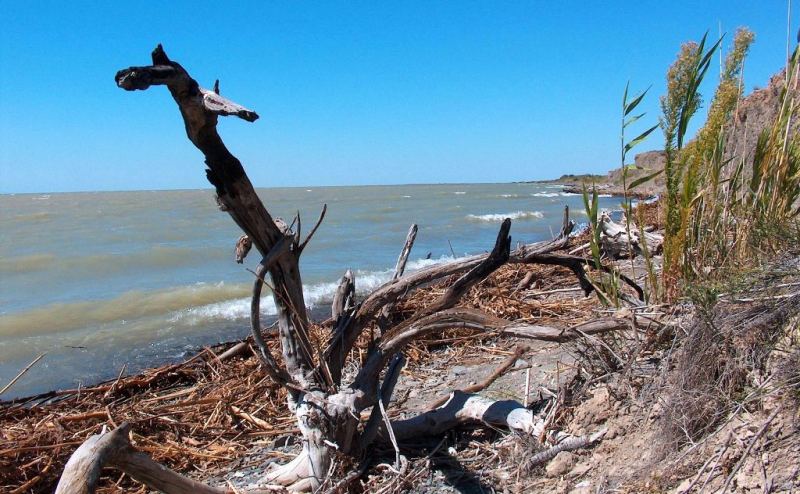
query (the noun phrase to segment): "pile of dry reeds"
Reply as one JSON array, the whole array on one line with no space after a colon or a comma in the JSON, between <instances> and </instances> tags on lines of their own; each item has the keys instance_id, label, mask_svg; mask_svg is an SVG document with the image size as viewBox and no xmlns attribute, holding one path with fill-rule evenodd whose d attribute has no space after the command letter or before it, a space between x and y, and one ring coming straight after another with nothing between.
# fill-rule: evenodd
<instances>
[{"instance_id":1,"label":"pile of dry reeds","mask_svg":"<svg viewBox=\"0 0 800 494\"><path fill-rule=\"evenodd\" d=\"M69 455L88 437L99 432L103 426L114 427L124 421L134 424L132 441L138 449L149 454L156 460L180 472L204 478L204 472L218 471L260 443L271 444L276 438L296 433L295 420L287 409L284 391L273 384L251 352L245 352L244 357L220 361L218 357L227 346L207 348L186 362L162 367L88 388L59 391L0 405L0 489L13 493L52 491ZM563 326L579 323L589 318L596 301L577 290L574 276L568 269L550 266L506 265L464 297L461 303L510 320L523 320ZM413 372L416 365L432 360L430 353L439 347L496 338L497 334L455 329L414 344L408 351L410 364L406 372ZM413 294L395 309L395 317L414 311L445 289L448 279ZM114 492L124 489L141 488L138 484L118 475L101 481L99 492ZM315 327L313 332L320 335L330 330L328 321ZM523 290L518 286L528 273L533 273L530 286ZM266 453L258 461L265 463L280 452ZM358 360L360 352L357 346L352 357ZM359 347L364 348L369 342L364 339Z\"/></svg>"}]
</instances>

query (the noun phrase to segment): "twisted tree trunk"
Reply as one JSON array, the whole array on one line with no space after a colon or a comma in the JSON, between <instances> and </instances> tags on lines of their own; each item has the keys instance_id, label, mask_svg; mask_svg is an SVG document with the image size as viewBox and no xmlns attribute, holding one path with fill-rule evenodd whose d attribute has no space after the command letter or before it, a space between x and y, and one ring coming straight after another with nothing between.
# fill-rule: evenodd
<instances>
[{"instance_id":1,"label":"twisted tree trunk","mask_svg":"<svg viewBox=\"0 0 800 494\"><path fill-rule=\"evenodd\" d=\"M326 207L305 240L301 240L301 221L298 213L291 225L273 219L258 197L240 162L228 151L216 130L218 116L237 116L252 123L258 115L220 96L217 84L213 92L200 87L181 65L169 59L160 45L152 52L152 65L120 70L115 77L119 87L128 90L145 90L154 85L166 85L181 111L189 139L204 154L208 179L214 186L221 209L229 214L262 256L254 281L251 311L251 327L260 358L268 374L287 389L288 405L295 415L303 438L302 451L293 461L266 474L265 481L297 490L319 490L328 475L334 450L356 458L375 439L396 428L397 437L408 438L422 434L436 434L466 422L506 427L530 433L537 427L538 418L516 402L498 402L456 392L448 403L421 416L390 424L384 413L383 430L378 410L387 405L402 366L402 349L413 340L437 331L456 327L503 332L560 342L588 332L624 329L627 325L608 323L569 332L552 328L516 324L472 310L455 308L463 294L507 262L559 264L570 267L583 283L583 258L552 256L548 253L567 244L573 225L566 210L561 234L551 241L523 246L511 252L510 219L504 219L491 252L403 276L404 267L416 235L416 225L412 226L400 256L393 279L366 297L360 304L354 304L355 280L350 270L343 278L332 304L333 331L324 350L314 351L308 336L309 325L299 268L300 255L325 216ZM58 493L92 493L101 468L107 464L122 470L149 486L170 493L223 493L229 490L205 486L182 477L135 451L127 440L127 425L108 434L92 437L72 456L59 484ZM388 322L389 308L412 291L434 280L457 274L461 275L439 299L393 326ZM277 360L266 344L260 330L260 297L267 273L271 280L273 297L278 314L281 355ZM368 327L372 331L376 325L382 330L374 336L363 364L352 383L343 383L343 367L357 339ZM372 414L361 430L360 413L372 406ZM240 238L237 261L246 255L245 239Z\"/></svg>"}]
</instances>

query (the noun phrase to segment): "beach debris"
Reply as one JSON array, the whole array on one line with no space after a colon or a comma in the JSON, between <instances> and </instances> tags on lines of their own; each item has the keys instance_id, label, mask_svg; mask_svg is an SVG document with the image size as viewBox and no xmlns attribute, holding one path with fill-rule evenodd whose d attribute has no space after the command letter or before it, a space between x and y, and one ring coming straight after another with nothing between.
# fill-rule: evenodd
<instances>
[{"instance_id":1,"label":"beach debris","mask_svg":"<svg viewBox=\"0 0 800 494\"><path fill-rule=\"evenodd\" d=\"M240 236L236 243L235 250L235 260L237 264L242 264L245 258L248 254L252 247L252 242L248 236L245 234Z\"/></svg>"},{"instance_id":2,"label":"beach debris","mask_svg":"<svg viewBox=\"0 0 800 494\"><path fill-rule=\"evenodd\" d=\"M300 242L300 213L290 225L269 215L239 162L227 149L216 130L218 116L232 115L254 122L257 114L198 86L181 65L170 60L160 45L152 52L153 65L119 70L115 80L125 90L144 90L153 85L167 85L181 111L189 139L205 156L207 178L215 187L218 200L264 257L256 270L251 305L251 330L258 360L246 359L247 366L258 362L267 376L248 374L225 375L229 387L215 389L223 396L201 395L197 376L191 390L170 392L136 403L150 411L144 420L130 420L130 430L104 405L113 432L89 438L68 463L57 493L93 491L99 475L76 474L75 465L110 465L156 489L164 487L164 480L145 471L152 467L176 484L184 485L184 478L163 464L160 455L193 443L180 434L157 446L141 432L165 421L173 431L182 423L173 416L184 405L195 414L203 407L207 415L194 415L193 431L219 424L210 434L211 442L194 456L228 459L236 444L223 444L243 423L263 434L279 428L282 435L297 430L303 438L301 450L294 459L269 471L264 481L293 490L318 490L327 485L329 473L342 458L358 459L373 444L362 437L362 417L368 410L378 423L377 438L390 441L396 456L393 470L397 476L405 472L397 442L429 437L465 424L505 428L542 438L549 419L513 400L496 400L455 390L443 406L407 418L391 420L386 409L405 353L412 361L418 345L453 334L487 338L509 332L529 338L562 342L599 332L635 329L635 325L621 319L563 329L503 318L509 305L505 297L477 301L478 307L460 306L476 302L475 289L508 265L548 265L572 271L587 295L594 289L585 276L591 262L586 258L553 253L569 244L573 225L566 207L561 231L553 240L511 248L511 219L503 219L492 251L440 264L403 276L404 266L417 230L412 224L392 279L355 304L355 280L351 272L343 278L332 308L332 318L325 329L309 320L300 277L299 260L303 249L324 217L325 207L307 240ZM209 349L187 364L162 369L163 377L188 378L183 372L207 366L213 380L236 365L236 359L224 363ZM265 340L259 322L260 295L268 277L278 316L277 338ZM136 441L122 446L126 454L105 454L98 443L129 435ZM137 383L121 376L97 398L103 403ZM194 492L225 492L200 484L192 484ZM638 284L620 274L621 278L642 296ZM506 284L510 292L521 282L517 277ZM75 478L81 478L81 490L71 490ZM152 376L137 384L152 385L158 379ZM274 424L274 417L288 417L289 423ZM414 307L406 301L424 291ZM0 451L14 456L27 450L16 449ZM513 361L499 370L498 376L513 365ZM162 399L175 402L153 406ZM287 406L278 408L276 396ZM102 420L99 415L90 414L91 420ZM488 304L493 312L480 310ZM91 428L77 434L83 438ZM268 403L257 406L267 396Z\"/></svg>"}]
</instances>

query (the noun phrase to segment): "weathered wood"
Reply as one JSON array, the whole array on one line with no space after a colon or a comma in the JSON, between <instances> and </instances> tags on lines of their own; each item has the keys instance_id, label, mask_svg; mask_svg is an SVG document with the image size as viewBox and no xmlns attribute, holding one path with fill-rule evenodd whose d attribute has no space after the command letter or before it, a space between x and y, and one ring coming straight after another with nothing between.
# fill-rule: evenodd
<instances>
[{"instance_id":1,"label":"weathered wood","mask_svg":"<svg viewBox=\"0 0 800 494\"><path fill-rule=\"evenodd\" d=\"M246 234L240 236L236 243L235 250L235 260L237 264L242 264L245 258L251 249L252 247L252 243L249 238Z\"/></svg>"},{"instance_id":2,"label":"weathered wood","mask_svg":"<svg viewBox=\"0 0 800 494\"><path fill-rule=\"evenodd\" d=\"M154 85L166 85L177 104L183 118L188 138L205 156L207 178L215 187L219 204L243 230L264 257L285 234L272 218L256 193L239 160L228 151L216 129L218 117L230 115L252 122L258 118L257 114L210 91L201 88L181 65L169 59L159 44L152 54L152 66L132 67L119 71L115 78L118 86L126 90L145 90ZM315 386L319 383L312 357L307 333L308 321L299 268L299 251L293 248L292 255L284 256L269 269L277 312L283 355L287 370L293 380L305 386Z\"/></svg>"},{"instance_id":3,"label":"weathered wood","mask_svg":"<svg viewBox=\"0 0 800 494\"><path fill-rule=\"evenodd\" d=\"M146 454L136 451L130 444L128 437L130 426L127 422L111 432L92 436L83 443L68 460L56 489L56 494L91 494L95 492L97 483L103 467L110 466L117 468L137 480L152 488L168 494L231 494L231 490L212 487L180 475L155 462Z\"/></svg>"},{"instance_id":4,"label":"weathered wood","mask_svg":"<svg viewBox=\"0 0 800 494\"><path fill-rule=\"evenodd\" d=\"M629 320L614 318L601 318L566 328L562 329L548 326L524 324L525 323L511 323L506 326L502 327L501 332L507 335L535 340L562 343L588 335L602 334L608 332L633 329Z\"/></svg>"},{"instance_id":5,"label":"weathered wood","mask_svg":"<svg viewBox=\"0 0 800 494\"><path fill-rule=\"evenodd\" d=\"M396 354L385 373L385 377L380 390L380 399L385 407L388 406L390 400L401 371L405 363L405 357L401 354ZM381 423L381 412L378 406L373 406L370 416L364 427L364 431L359 439L360 446L362 450L368 447L376 437Z\"/></svg>"},{"instance_id":6,"label":"weathered wood","mask_svg":"<svg viewBox=\"0 0 800 494\"><path fill-rule=\"evenodd\" d=\"M235 489L210 486L179 474L154 461L147 454L137 451L129 442L130 423L125 422L112 431L91 436L75 451L66 464L56 489L56 494L94 494L101 471L105 467L113 467L151 488L167 494L266 494L274 492L274 489Z\"/></svg>"},{"instance_id":7,"label":"weathered wood","mask_svg":"<svg viewBox=\"0 0 800 494\"><path fill-rule=\"evenodd\" d=\"M291 382L296 386L298 385L285 370L279 366L263 338L261 330L260 317L260 304L261 294L264 283L264 277L270 268L283 256L289 252L291 237L285 235L276 243L268 254L263 258L256 271L252 292L250 322L253 339L259 350L259 356L269 375L279 384L286 384Z\"/></svg>"},{"instance_id":8,"label":"weathered wood","mask_svg":"<svg viewBox=\"0 0 800 494\"><path fill-rule=\"evenodd\" d=\"M121 427L110 433L92 436L79 447L71 456L65 465L64 470L55 491L56 494L91 494L95 492L97 482L104 466L108 463L110 456L127 442L127 436L130 426L124 423Z\"/></svg>"},{"instance_id":9,"label":"weathered wood","mask_svg":"<svg viewBox=\"0 0 800 494\"><path fill-rule=\"evenodd\" d=\"M515 292L528 289L533 282L536 273L532 272L528 272L518 284L514 290Z\"/></svg>"},{"instance_id":10,"label":"weathered wood","mask_svg":"<svg viewBox=\"0 0 800 494\"><path fill-rule=\"evenodd\" d=\"M529 465L533 466L545 463L554 458L562 451L572 451L589 447L600 441L606 433L608 429L604 428L599 431L588 436L567 437L556 445L546 450L535 454L529 461Z\"/></svg>"},{"instance_id":11,"label":"weathered wood","mask_svg":"<svg viewBox=\"0 0 800 494\"><path fill-rule=\"evenodd\" d=\"M480 382L460 389L463 393L476 393L490 386L497 379L508 371L516 362L528 348L522 345L517 345L514 349L513 353L506 358L492 373ZM450 397L444 397L429 405L429 409L434 409L443 405Z\"/></svg>"},{"instance_id":12,"label":"weathered wood","mask_svg":"<svg viewBox=\"0 0 800 494\"><path fill-rule=\"evenodd\" d=\"M345 273L340 281L334 294L331 306L331 314L335 325L343 315L351 310L354 306L355 290L355 276L349 268Z\"/></svg>"},{"instance_id":13,"label":"weathered wood","mask_svg":"<svg viewBox=\"0 0 800 494\"><path fill-rule=\"evenodd\" d=\"M351 387L359 390L369 395L373 394L381 370L393 355L399 351L421 330L431 324L439 314L455 305L467 290L481 281L507 261L509 256L511 239L509 235L511 220L507 218L503 222L498 233L495 245L490 253L468 272L455 281L438 299L428 306L418 311L414 316L395 327L379 338L369 355Z\"/></svg>"},{"instance_id":14,"label":"weathered wood","mask_svg":"<svg viewBox=\"0 0 800 494\"><path fill-rule=\"evenodd\" d=\"M647 250L650 255L659 255L663 248L663 236L645 231L643 243L641 232L636 224L631 224L631 236L628 235L626 225L614 222L608 213L604 212L600 215L599 226L601 230L600 245L604 254L613 259L620 259L643 254L643 246L646 246Z\"/></svg>"},{"instance_id":15,"label":"weathered wood","mask_svg":"<svg viewBox=\"0 0 800 494\"><path fill-rule=\"evenodd\" d=\"M405 270L406 264L418 232L418 227L416 224L412 224L408 232L404 245L398 258L392 280L396 280L402 276Z\"/></svg>"},{"instance_id":16,"label":"weathered wood","mask_svg":"<svg viewBox=\"0 0 800 494\"><path fill-rule=\"evenodd\" d=\"M214 91L204 90L179 64L170 60L159 45L152 54L152 66L134 67L117 72L116 83L125 90L144 90L153 85L166 85L178 105L189 139L205 156L207 178L216 189L218 203L244 231L241 250L237 249L237 261L244 259L246 238L261 252L262 260L256 271L251 306L251 331L266 371L288 389L289 406L294 410L303 439L303 450L295 460L271 472L267 479L292 488L319 490L331 467L333 449L350 456L361 452L359 437L360 411L389 399L400 368L393 364L387 372L380 394L377 389L381 372L389 361L400 362L399 352L413 339L451 327L501 331L515 326L509 322L469 310L453 308L468 290L506 262L572 265L587 261L581 258L562 259L551 255L552 251L567 245L573 226L566 208L560 236L548 241L510 249L510 219L503 221L493 251L432 267L407 276L403 274L417 229L412 225L392 280L355 305L353 272L346 273L333 300L334 331L322 359L316 359L307 334L309 324L299 267L299 257L325 216L326 206L306 239L301 242L301 219L298 213L290 225L270 215L253 188L239 160L229 152L216 130L217 117L232 115L251 122L259 117L253 112L220 96L217 83ZM409 434L432 434L465 422L479 422L530 432L537 425L532 414L516 403L493 401L456 393L448 404L425 417L397 423ZM358 336L399 299L429 282L456 274L461 276L437 300L376 339L352 385L341 386L343 365ZM167 470L124 443L116 444L108 455L82 454L74 462L96 481L96 470L106 464L120 469L153 488L169 492L217 493L226 491L198 484ZM276 308L283 366L279 365L262 338L260 324L260 295L268 272ZM516 331L552 337L554 331L516 327ZM95 458L87 463L79 458ZM573 331L565 339L580 333Z\"/></svg>"},{"instance_id":17,"label":"weathered wood","mask_svg":"<svg viewBox=\"0 0 800 494\"><path fill-rule=\"evenodd\" d=\"M594 286L586 274L585 268L593 263L592 259L566 254L551 253L532 253L526 257L525 263L553 265L557 265L568 268L573 271L577 278L582 289L587 296L595 290ZM636 291L639 300L644 300L644 291L635 281L622 273L614 267L601 264L600 269L604 272L616 275L624 282Z\"/></svg>"},{"instance_id":18,"label":"weathered wood","mask_svg":"<svg viewBox=\"0 0 800 494\"><path fill-rule=\"evenodd\" d=\"M299 243L300 229L300 217L298 212L297 219L297 236L296 243L298 244L296 249L299 255L301 254L316 232L324 219L327 211L327 204L323 204L323 207L317 220L315 224L312 228L305 240Z\"/></svg>"},{"instance_id":19,"label":"weathered wood","mask_svg":"<svg viewBox=\"0 0 800 494\"><path fill-rule=\"evenodd\" d=\"M410 228L398 259L396 265L391 281L399 279L403 274L418 231L417 224L412 224ZM395 305L394 303L387 303L381 310L377 322L381 333L385 331L390 323L389 316Z\"/></svg>"},{"instance_id":20,"label":"weathered wood","mask_svg":"<svg viewBox=\"0 0 800 494\"><path fill-rule=\"evenodd\" d=\"M417 437L423 437L441 434L456 427L468 424L479 424L491 427L502 427L521 433L536 436L544 429L544 419L535 415L532 410L527 409L521 404L512 400L497 401L477 395L454 391L448 401L441 407L406 420L392 421L392 427L399 442Z\"/></svg>"}]
</instances>

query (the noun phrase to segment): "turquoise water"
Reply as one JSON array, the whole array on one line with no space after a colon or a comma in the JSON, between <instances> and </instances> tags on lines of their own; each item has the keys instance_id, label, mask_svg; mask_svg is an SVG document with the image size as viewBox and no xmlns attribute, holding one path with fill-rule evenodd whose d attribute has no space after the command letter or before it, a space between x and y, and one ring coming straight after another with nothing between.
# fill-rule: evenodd
<instances>
[{"instance_id":1,"label":"turquoise water","mask_svg":"<svg viewBox=\"0 0 800 494\"><path fill-rule=\"evenodd\" d=\"M234 263L234 244L241 233L228 215L218 210L211 190L0 195L0 386L7 382L37 354L49 353L2 398L86 385L117 375L124 366L128 374L149 366L181 359L201 346L240 338L247 333L251 272L259 261L254 253L242 266ZM364 293L388 280L411 222L420 225L408 270L491 249L501 219L511 217L513 243L548 239L560 226L563 205L569 205L578 224L584 221L582 197L563 193L559 186L539 184L426 185L290 188L259 189L259 194L272 215L290 219L299 208L306 232L316 219L323 204L328 204L328 215L303 256L301 267L308 305L322 314L326 310L340 275L350 267L356 274L356 289ZM261 303L265 316L275 312L269 296ZM601 208L617 208L618 199L602 198Z\"/></svg>"}]
</instances>

